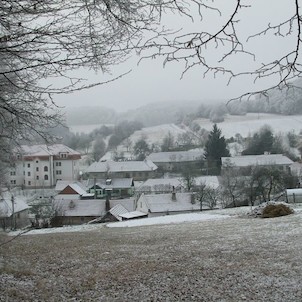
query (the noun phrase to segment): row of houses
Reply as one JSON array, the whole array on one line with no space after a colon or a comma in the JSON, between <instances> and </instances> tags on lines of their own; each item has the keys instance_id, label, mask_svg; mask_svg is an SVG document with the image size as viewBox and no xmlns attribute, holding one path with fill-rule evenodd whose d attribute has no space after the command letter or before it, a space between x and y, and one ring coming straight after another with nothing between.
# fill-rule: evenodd
<instances>
[{"instance_id":1,"label":"row of houses","mask_svg":"<svg viewBox=\"0 0 302 302\"><path fill-rule=\"evenodd\" d=\"M201 160L201 150L181 152L161 152L150 156L144 161L130 161L126 162L102 161L94 163L81 173L79 167L80 154L61 144L51 146L41 145L29 147L23 147L17 155L15 163L10 172L10 185L15 186L21 186L25 188L44 187L55 187L55 193L51 201L61 219L60 223L67 224L78 224L93 221L105 221L146 217L196 211L200 211L200 203L192 192L186 192L180 177L170 178L163 178L159 170L171 171L182 163L184 164L193 163L199 164ZM276 166L283 170L291 171L300 176L301 164L292 162L289 158L280 154L263 154L265 155L226 157L222 158L222 170L231 167L239 171L244 175L249 172L251 166ZM0 216L2 225L7 225L10 220L10 216L18 207L9 211L10 201L1 200L0 205ZM218 191L220 184L218 176L201 176L195 178L196 185L205 184ZM85 175L86 179L80 179L81 174ZM29 210L24 208L23 211Z\"/></svg>"},{"instance_id":2,"label":"row of houses","mask_svg":"<svg viewBox=\"0 0 302 302\"><path fill-rule=\"evenodd\" d=\"M111 160L96 162L92 164L84 170L80 170L80 166L81 154L78 152L62 144L46 145L35 145L31 146L23 145L17 149L13 156L12 165L9 174L9 185L27 188L41 188L54 187L59 180L69 181L77 180L83 175L89 179L126 178L131 178L135 181L143 181L161 176L163 171L172 171L190 163L199 163L203 157L203 149L197 149L189 151L167 152L152 153L143 161L124 161L116 162Z\"/></svg>"},{"instance_id":3,"label":"row of houses","mask_svg":"<svg viewBox=\"0 0 302 302\"><path fill-rule=\"evenodd\" d=\"M188 151L164 152L152 153L143 161L128 161L116 162L111 160L96 162L92 164L84 170L80 171L80 164L81 154L62 144L57 144L53 145L39 145L29 146L23 145L15 152L12 166L9 172L9 185L27 188L41 188L54 187L58 181L74 181L80 179L84 175L86 179L102 181L106 179L133 179L133 181L143 181L156 178L163 176L162 171L168 172L190 164L200 165L203 158L204 151L201 149L196 149ZM248 172L250 166L265 166L270 165L300 174L301 164L295 163L287 157L281 154L264 154L262 155L253 155L229 157L222 157L222 169L227 166L231 166L235 169L240 169L243 174Z\"/></svg>"}]
</instances>

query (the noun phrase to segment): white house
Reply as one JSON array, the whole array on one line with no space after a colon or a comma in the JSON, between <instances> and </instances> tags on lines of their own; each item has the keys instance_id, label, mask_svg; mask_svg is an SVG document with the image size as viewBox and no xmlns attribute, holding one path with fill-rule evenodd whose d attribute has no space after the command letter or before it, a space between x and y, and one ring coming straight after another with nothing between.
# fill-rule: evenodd
<instances>
[{"instance_id":1,"label":"white house","mask_svg":"<svg viewBox=\"0 0 302 302\"><path fill-rule=\"evenodd\" d=\"M140 212L148 213L148 216L151 217L167 215L172 214L176 214L189 212L200 211L200 204L198 200L195 200L194 194L190 193L176 193L175 192L168 194L154 194L152 195L142 194L137 202L137 206L136 210ZM210 209L203 205L202 209Z\"/></svg>"},{"instance_id":2,"label":"white house","mask_svg":"<svg viewBox=\"0 0 302 302\"><path fill-rule=\"evenodd\" d=\"M23 186L26 188L42 188L53 187L58 180L72 181L77 179L79 174L79 161L81 157L80 153L62 144L55 144L53 145L32 145L34 146L23 145L14 152L13 156L15 160L14 166L10 170L10 182L11 186Z\"/></svg>"},{"instance_id":3,"label":"white house","mask_svg":"<svg viewBox=\"0 0 302 302\"><path fill-rule=\"evenodd\" d=\"M133 180L145 180L149 178L154 178L157 170L157 166L153 162L149 160L143 161L126 161L118 162L112 161L100 162L96 162L89 166L85 172L91 180L95 178L97 179L118 178L133 178Z\"/></svg>"},{"instance_id":4,"label":"white house","mask_svg":"<svg viewBox=\"0 0 302 302\"><path fill-rule=\"evenodd\" d=\"M142 193L169 193L173 191L180 192L184 189L184 188L180 180L176 178L156 178L154 179L149 179L140 185L136 190L137 192Z\"/></svg>"},{"instance_id":5,"label":"white house","mask_svg":"<svg viewBox=\"0 0 302 302\"><path fill-rule=\"evenodd\" d=\"M289 171L290 167L294 162L286 156L281 154L263 154L261 155L246 155L231 157L221 157L222 167L222 173L225 168L230 167L234 169L240 170L243 172L251 167L256 167L254 166L263 167L276 167L280 169L280 170Z\"/></svg>"},{"instance_id":6,"label":"white house","mask_svg":"<svg viewBox=\"0 0 302 302\"><path fill-rule=\"evenodd\" d=\"M204 156L204 150L202 149L192 149L194 150L184 151L161 152L151 153L146 159L150 160L155 163L158 167L163 169L165 171L172 171L176 169L180 169L180 168L189 164L198 164L203 160Z\"/></svg>"}]
</instances>

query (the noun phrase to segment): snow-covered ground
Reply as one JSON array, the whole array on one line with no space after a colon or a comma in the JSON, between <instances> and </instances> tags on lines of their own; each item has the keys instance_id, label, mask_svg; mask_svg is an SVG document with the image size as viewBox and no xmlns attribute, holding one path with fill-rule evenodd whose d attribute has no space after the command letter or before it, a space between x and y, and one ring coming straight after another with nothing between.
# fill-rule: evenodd
<instances>
[{"instance_id":1,"label":"snow-covered ground","mask_svg":"<svg viewBox=\"0 0 302 302\"><path fill-rule=\"evenodd\" d=\"M114 222L105 224L86 224L75 226L67 226L56 228L35 229L25 233L22 235L38 235L54 233L86 232L93 231L97 231L104 227L115 228L145 226L158 225L181 224L179 223L199 222L213 220L218 220L225 219L233 217L246 215L251 212L253 208L248 206L244 207L240 207L224 209L220 209L200 212L195 213L191 213L172 215L130 220L118 222ZM296 213L302 213L302 204L294 204L296 205L291 205L294 209ZM15 231L7 233L11 236L15 236L21 233L19 231Z\"/></svg>"},{"instance_id":2,"label":"snow-covered ground","mask_svg":"<svg viewBox=\"0 0 302 302\"><path fill-rule=\"evenodd\" d=\"M301 213L270 219L240 217L240 213L247 211L249 207L200 213L200 215L222 215L224 219L206 220L189 223L165 224L134 228L111 228L94 225L99 228L89 232L50 234L43 236L20 236L14 240L0 233L0 243L2 247L0 255L0 286L1 290L0 301L102 301L106 302L123 301L139 302L144 301L221 301L228 302L241 301L277 302L290 301L295 302L301 301L302 293L302 234Z\"/></svg>"},{"instance_id":3,"label":"snow-covered ground","mask_svg":"<svg viewBox=\"0 0 302 302\"><path fill-rule=\"evenodd\" d=\"M150 144L161 144L163 140L169 133L176 139L178 135L186 132L187 131L183 129L174 124L164 124L162 125L156 126L143 128L140 130L136 131L130 136L130 140L135 143L136 142L142 138L146 138L147 142Z\"/></svg>"},{"instance_id":4,"label":"snow-covered ground","mask_svg":"<svg viewBox=\"0 0 302 302\"><path fill-rule=\"evenodd\" d=\"M222 134L227 138L234 136L239 133L244 137L251 135L259 130L263 125L269 125L275 133L285 133L293 131L297 134L302 130L302 115L293 115L289 116L261 113L250 113L240 116L230 115L226 115L224 122L218 123L219 128L222 129ZM176 138L180 134L185 132L185 129L183 129L174 124L166 124L158 126L147 127L135 132L130 138L134 142L143 137L147 139L148 143L160 143L169 132ZM74 132L79 132L88 133L102 126L101 124L96 124L94 125L85 125L71 126L70 129ZM200 127L210 131L214 124L208 119L198 119L194 121L199 124Z\"/></svg>"},{"instance_id":5,"label":"snow-covered ground","mask_svg":"<svg viewBox=\"0 0 302 302\"><path fill-rule=\"evenodd\" d=\"M302 128L302 115L298 115L286 116L271 114L259 113L251 113L241 116L226 115L224 122L218 123L218 127L222 130L222 134L227 138L234 137L238 132L241 136L246 137L253 134L259 130L262 126L267 125L271 127L275 133L285 133L293 131L298 135ZM199 119L195 121L203 128L209 131L212 130L213 123L206 119Z\"/></svg>"}]
</instances>

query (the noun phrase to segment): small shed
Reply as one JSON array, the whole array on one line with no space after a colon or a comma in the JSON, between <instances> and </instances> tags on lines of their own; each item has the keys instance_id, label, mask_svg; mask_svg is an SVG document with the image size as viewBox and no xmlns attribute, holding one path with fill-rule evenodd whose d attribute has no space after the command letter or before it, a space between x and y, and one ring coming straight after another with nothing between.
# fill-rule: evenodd
<instances>
[{"instance_id":1,"label":"small shed","mask_svg":"<svg viewBox=\"0 0 302 302\"><path fill-rule=\"evenodd\" d=\"M0 224L3 229L11 228L14 229L18 229L26 227L30 225L29 216L29 207L27 203L21 198L17 197L13 197L9 194L4 197L0 198Z\"/></svg>"},{"instance_id":2,"label":"small shed","mask_svg":"<svg viewBox=\"0 0 302 302\"><path fill-rule=\"evenodd\" d=\"M302 188L296 188L294 189L287 189L286 192L286 199L288 203L302 203Z\"/></svg>"}]
</instances>

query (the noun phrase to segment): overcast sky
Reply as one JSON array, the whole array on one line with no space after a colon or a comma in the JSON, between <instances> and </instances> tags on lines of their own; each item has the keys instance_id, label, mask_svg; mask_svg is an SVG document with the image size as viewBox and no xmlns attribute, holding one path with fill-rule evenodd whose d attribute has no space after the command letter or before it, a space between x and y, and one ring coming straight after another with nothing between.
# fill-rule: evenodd
<instances>
[{"instance_id":1,"label":"overcast sky","mask_svg":"<svg viewBox=\"0 0 302 302\"><path fill-rule=\"evenodd\" d=\"M86 106L103 106L122 111L135 108L153 102L160 102L177 100L186 101L226 100L238 96L243 93L257 88L251 78L238 79L227 86L228 78L223 76L213 77L214 76L203 77L203 70L196 68L190 71L181 79L183 68L182 64L174 63L168 64L163 69L163 59L144 60L137 66L138 57L134 57L125 63L114 68L111 76L105 76L101 73L86 72L80 76L88 78L89 82L112 78L130 70L131 72L117 81L101 86L67 95L56 96L55 100L59 106L73 107ZM270 22L282 21L294 9L293 5L294 1L258 0L244 2L253 4L252 8L243 10L240 16L240 31L246 35L259 30ZM284 40L270 36L265 37L249 43L249 49L257 51L258 62L253 62L253 58L239 57L232 60L233 66L249 68L258 64L288 47L290 43ZM181 24L184 29L195 30L199 28L213 28L221 26L218 18L212 15L204 21L205 26L198 22L193 23L183 20ZM221 1L222 10L230 11L236 1ZM273 80L265 79L259 87L264 87L272 84ZM168 21L177 28L179 21L175 21L173 16Z\"/></svg>"}]
</instances>

